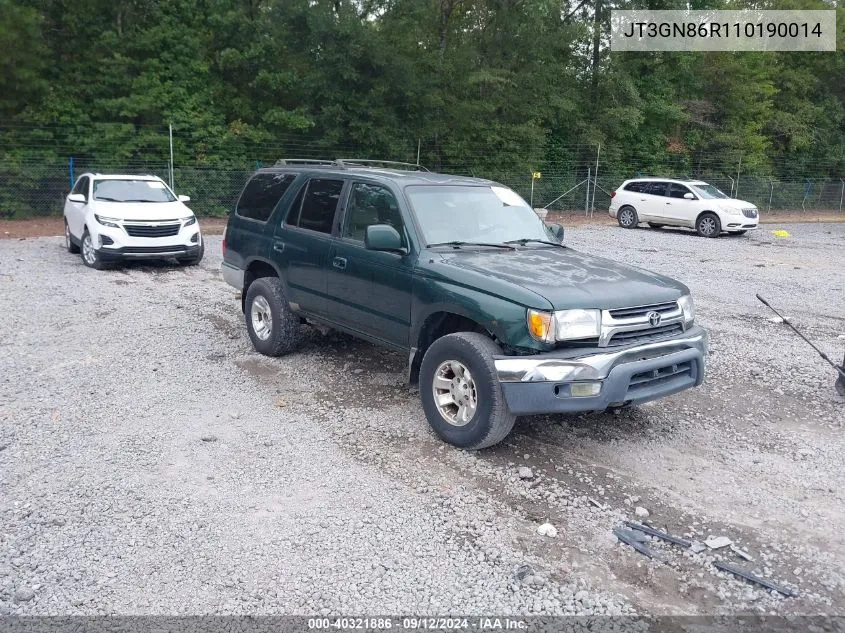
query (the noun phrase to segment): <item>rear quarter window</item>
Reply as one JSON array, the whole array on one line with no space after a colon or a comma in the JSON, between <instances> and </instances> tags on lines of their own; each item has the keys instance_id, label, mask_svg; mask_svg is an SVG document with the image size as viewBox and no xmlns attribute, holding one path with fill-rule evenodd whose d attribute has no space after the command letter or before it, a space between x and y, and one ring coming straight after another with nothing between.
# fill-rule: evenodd
<instances>
[{"instance_id":1,"label":"rear quarter window","mask_svg":"<svg viewBox=\"0 0 845 633\"><path fill-rule=\"evenodd\" d=\"M637 193L643 193L643 187L644 183L640 182L633 182L628 184L624 188L625 190Z\"/></svg>"},{"instance_id":2,"label":"rear quarter window","mask_svg":"<svg viewBox=\"0 0 845 633\"><path fill-rule=\"evenodd\" d=\"M266 173L258 173L247 184L237 204L236 212L238 216L263 222L268 221L276 206L295 178L294 174Z\"/></svg>"}]
</instances>

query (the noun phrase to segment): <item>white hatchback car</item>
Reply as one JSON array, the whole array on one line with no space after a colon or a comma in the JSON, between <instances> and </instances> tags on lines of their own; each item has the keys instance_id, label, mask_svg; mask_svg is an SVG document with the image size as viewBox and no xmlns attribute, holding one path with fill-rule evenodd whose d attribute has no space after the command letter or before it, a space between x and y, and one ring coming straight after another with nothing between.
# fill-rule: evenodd
<instances>
[{"instance_id":1,"label":"white hatchback car","mask_svg":"<svg viewBox=\"0 0 845 633\"><path fill-rule=\"evenodd\" d=\"M160 178L154 176L122 175L108 175L87 173L80 176L65 202L64 211L66 247L70 253L82 253L82 259L86 266L99 269L110 263L128 259L151 258L159 259L176 258L182 265L195 265L201 261L205 250L196 217L184 203L191 199L186 196L176 196Z\"/></svg>"},{"instance_id":2,"label":"white hatchback car","mask_svg":"<svg viewBox=\"0 0 845 633\"><path fill-rule=\"evenodd\" d=\"M664 226L693 227L702 237L717 237L723 232L740 235L749 230L758 228L759 212L756 206L750 202L731 198L712 185L701 181L652 178L640 178L625 181L620 188L612 193L609 214L624 228L636 228L639 223L646 222L651 228L660 228Z\"/></svg>"}]
</instances>

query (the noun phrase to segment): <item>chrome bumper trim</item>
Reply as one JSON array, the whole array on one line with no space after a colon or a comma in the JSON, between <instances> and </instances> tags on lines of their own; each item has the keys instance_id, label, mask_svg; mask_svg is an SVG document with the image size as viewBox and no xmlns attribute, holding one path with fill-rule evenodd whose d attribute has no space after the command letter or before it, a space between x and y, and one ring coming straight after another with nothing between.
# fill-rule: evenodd
<instances>
[{"instance_id":1,"label":"chrome bumper trim","mask_svg":"<svg viewBox=\"0 0 845 633\"><path fill-rule=\"evenodd\" d=\"M582 355L565 356L560 352L552 352L528 356L509 356L495 357L494 362L499 381L504 382L563 382L587 380L603 380L615 366L623 363L649 359L688 349L697 349L703 356L707 354L708 344L708 336L706 331L699 327L694 326L681 336L661 341L642 344L611 351L603 351L609 348L591 348Z\"/></svg>"}]
</instances>

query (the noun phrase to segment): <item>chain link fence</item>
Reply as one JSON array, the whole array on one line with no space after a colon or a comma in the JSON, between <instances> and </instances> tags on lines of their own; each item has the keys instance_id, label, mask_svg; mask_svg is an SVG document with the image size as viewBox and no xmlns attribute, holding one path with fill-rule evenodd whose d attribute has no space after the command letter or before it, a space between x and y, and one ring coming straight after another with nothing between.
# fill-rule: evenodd
<instances>
[{"instance_id":1,"label":"chain link fence","mask_svg":"<svg viewBox=\"0 0 845 633\"><path fill-rule=\"evenodd\" d=\"M513 188L535 207L547 207L553 211L571 211L602 212L608 208L611 194L625 180L644 175L634 163L626 173L619 169L607 169L599 159L597 179L595 162L582 161L559 165L538 165L518 164L510 168L473 167L471 158L460 163L441 162L437 170L449 173L488 178ZM65 197L72 187L73 179L85 172L140 174L154 174L169 182L169 165L167 161L94 161L75 158L41 161L21 161L0 153L0 218L21 218L61 214ZM788 181L757 175L729 175L729 168L694 175L720 188L728 195L750 201L765 212L842 212L845 193L845 180L823 175L812 175ZM191 196L191 209L201 216L223 216L228 214L248 177L257 168L262 166L261 161L241 161L233 165L222 166L176 165L173 170L173 182L176 193ZM650 171L649 176L680 177L670 169ZM540 171L540 179L531 177L534 171ZM323 157L334 157L332 153L324 152ZM587 177L591 190L587 197Z\"/></svg>"}]
</instances>

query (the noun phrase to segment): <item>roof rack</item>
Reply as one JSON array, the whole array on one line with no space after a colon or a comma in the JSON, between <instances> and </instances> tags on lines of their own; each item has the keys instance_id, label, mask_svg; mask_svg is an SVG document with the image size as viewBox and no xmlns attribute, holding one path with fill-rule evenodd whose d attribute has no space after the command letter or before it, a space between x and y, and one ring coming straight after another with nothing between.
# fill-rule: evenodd
<instances>
[{"instance_id":1,"label":"roof rack","mask_svg":"<svg viewBox=\"0 0 845 633\"><path fill-rule=\"evenodd\" d=\"M300 164L309 165L339 166L339 161L314 159L304 159L291 158L287 159L281 159L277 160L274 166L279 166L296 165Z\"/></svg>"},{"instance_id":2,"label":"roof rack","mask_svg":"<svg viewBox=\"0 0 845 633\"><path fill-rule=\"evenodd\" d=\"M377 167L379 166L394 167L392 166L410 168L417 171L430 171L426 168L418 164L406 162L385 160L359 159L347 159L338 159L334 162L342 168L355 167Z\"/></svg>"}]
</instances>

